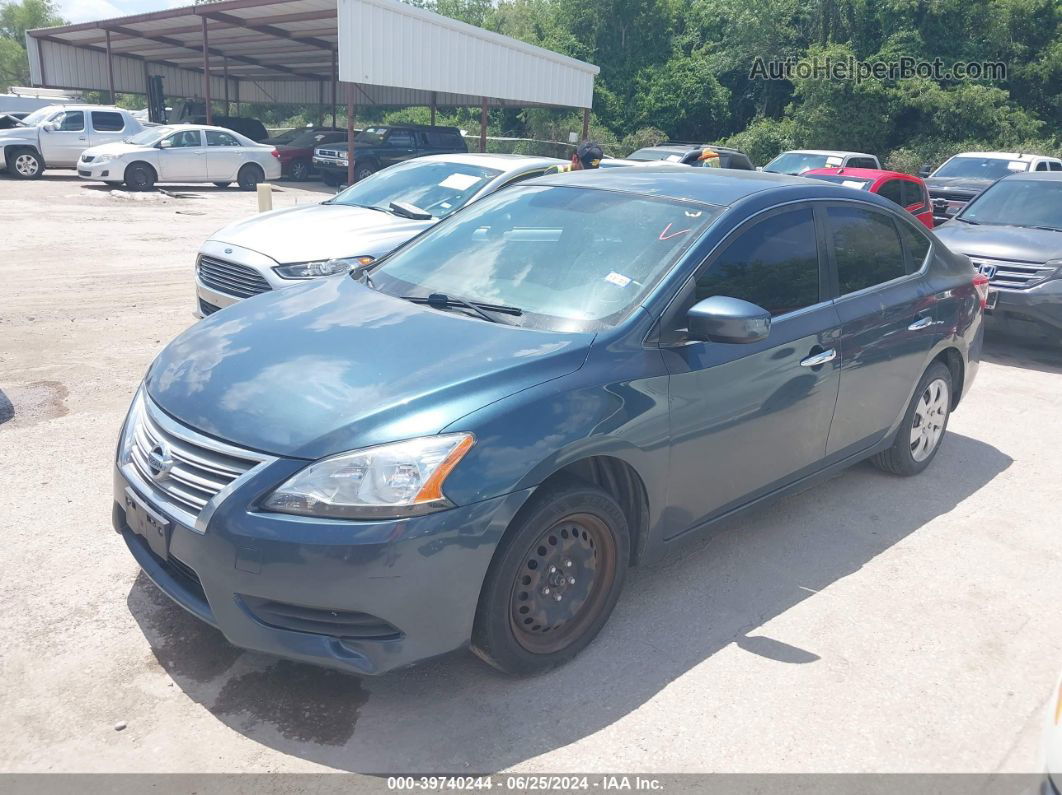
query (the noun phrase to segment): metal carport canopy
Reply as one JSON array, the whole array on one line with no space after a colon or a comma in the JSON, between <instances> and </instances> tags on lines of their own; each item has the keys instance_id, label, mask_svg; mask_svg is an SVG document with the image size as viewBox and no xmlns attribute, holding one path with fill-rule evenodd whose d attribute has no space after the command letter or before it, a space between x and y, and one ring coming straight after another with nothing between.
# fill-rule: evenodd
<instances>
[{"instance_id":1,"label":"metal carport canopy","mask_svg":"<svg viewBox=\"0 0 1062 795\"><path fill-rule=\"evenodd\" d=\"M354 84L354 98L358 105L387 107L413 105L476 106L542 106L589 108L598 67L393 0L287 0L224 0L215 2L105 20L29 31L26 37L32 83L56 88L145 93L148 74L162 74L167 95L258 102L309 104L335 103L334 90L325 91L335 78L337 55L339 79Z\"/></svg>"}]
</instances>

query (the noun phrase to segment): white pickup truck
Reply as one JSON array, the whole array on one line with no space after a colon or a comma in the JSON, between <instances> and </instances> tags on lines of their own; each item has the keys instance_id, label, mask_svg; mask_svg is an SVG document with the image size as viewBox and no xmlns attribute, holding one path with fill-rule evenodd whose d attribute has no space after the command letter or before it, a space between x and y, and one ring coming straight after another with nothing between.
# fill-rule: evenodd
<instances>
[{"instance_id":1,"label":"white pickup truck","mask_svg":"<svg viewBox=\"0 0 1062 795\"><path fill-rule=\"evenodd\" d=\"M9 176L21 179L39 178L46 168L74 168L83 151L94 146L124 139L143 130L143 125L126 110L111 106L89 105L51 105L35 111L23 119L21 125L0 131L0 168L6 167Z\"/></svg>"}]
</instances>

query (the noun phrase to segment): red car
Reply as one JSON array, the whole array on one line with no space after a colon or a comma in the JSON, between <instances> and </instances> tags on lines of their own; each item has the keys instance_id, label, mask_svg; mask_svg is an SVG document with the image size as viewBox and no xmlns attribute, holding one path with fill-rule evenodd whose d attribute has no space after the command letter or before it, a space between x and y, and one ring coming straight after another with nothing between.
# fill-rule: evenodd
<instances>
[{"instance_id":1,"label":"red car","mask_svg":"<svg viewBox=\"0 0 1062 795\"><path fill-rule=\"evenodd\" d=\"M310 127L291 130L276 137L265 139L263 143L275 145L282 167L282 174L298 181L303 181L309 178L313 172L312 158L315 147L324 144L343 142L347 141L347 131L335 128L317 127Z\"/></svg>"},{"instance_id":2,"label":"red car","mask_svg":"<svg viewBox=\"0 0 1062 795\"><path fill-rule=\"evenodd\" d=\"M814 169L803 172L801 176L819 179L879 194L899 205L914 215L929 229L934 229L932 208L925 182L919 177L892 171L844 167Z\"/></svg>"}]
</instances>

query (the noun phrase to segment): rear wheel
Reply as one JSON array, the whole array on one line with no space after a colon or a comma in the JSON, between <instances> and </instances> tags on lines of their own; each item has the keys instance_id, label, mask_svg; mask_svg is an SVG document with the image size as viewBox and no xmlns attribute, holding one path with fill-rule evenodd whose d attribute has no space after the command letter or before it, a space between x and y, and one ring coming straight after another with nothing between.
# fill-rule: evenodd
<instances>
[{"instance_id":1,"label":"rear wheel","mask_svg":"<svg viewBox=\"0 0 1062 795\"><path fill-rule=\"evenodd\" d=\"M44 163L39 153L31 147L20 147L12 150L8 159L8 171L15 179L35 179L40 177L44 170Z\"/></svg>"},{"instance_id":2,"label":"rear wheel","mask_svg":"<svg viewBox=\"0 0 1062 795\"><path fill-rule=\"evenodd\" d=\"M304 181L309 178L311 171L311 165L309 161L305 160L296 160L291 164L290 171L290 177L296 181Z\"/></svg>"},{"instance_id":3,"label":"rear wheel","mask_svg":"<svg viewBox=\"0 0 1062 795\"><path fill-rule=\"evenodd\" d=\"M951 370L940 361L933 363L927 370L920 381L891 447L872 458L874 464L885 471L895 474L907 476L917 474L924 470L934 458L941 446L951 412L953 388Z\"/></svg>"},{"instance_id":4,"label":"rear wheel","mask_svg":"<svg viewBox=\"0 0 1062 795\"><path fill-rule=\"evenodd\" d=\"M254 190L258 184L264 181L264 173L261 167L255 164L246 164L240 168L237 177L237 181L240 188L246 191Z\"/></svg>"},{"instance_id":5,"label":"rear wheel","mask_svg":"<svg viewBox=\"0 0 1062 795\"><path fill-rule=\"evenodd\" d=\"M608 619L622 589L629 555L629 534L626 516L613 498L598 487L576 481L543 489L517 518L495 556L481 592L471 648L488 663L510 674L530 674L545 671L571 659L590 643Z\"/></svg>"},{"instance_id":6,"label":"rear wheel","mask_svg":"<svg viewBox=\"0 0 1062 795\"><path fill-rule=\"evenodd\" d=\"M127 187L133 191L148 191L153 189L157 178L154 169L149 165L145 163L134 163L127 167L124 180Z\"/></svg>"}]
</instances>

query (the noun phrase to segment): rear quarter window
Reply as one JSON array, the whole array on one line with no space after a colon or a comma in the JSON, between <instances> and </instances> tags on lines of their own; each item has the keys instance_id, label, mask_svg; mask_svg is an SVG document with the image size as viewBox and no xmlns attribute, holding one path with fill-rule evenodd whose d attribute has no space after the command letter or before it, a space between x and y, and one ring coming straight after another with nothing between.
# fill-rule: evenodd
<instances>
[{"instance_id":1,"label":"rear quarter window","mask_svg":"<svg viewBox=\"0 0 1062 795\"><path fill-rule=\"evenodd\" d=\"M119 113L102 111L92 111L91 116L93 130L101 132L113 132L123 130L125 125L123 116Z\"/></svg>"}]
</instances>

